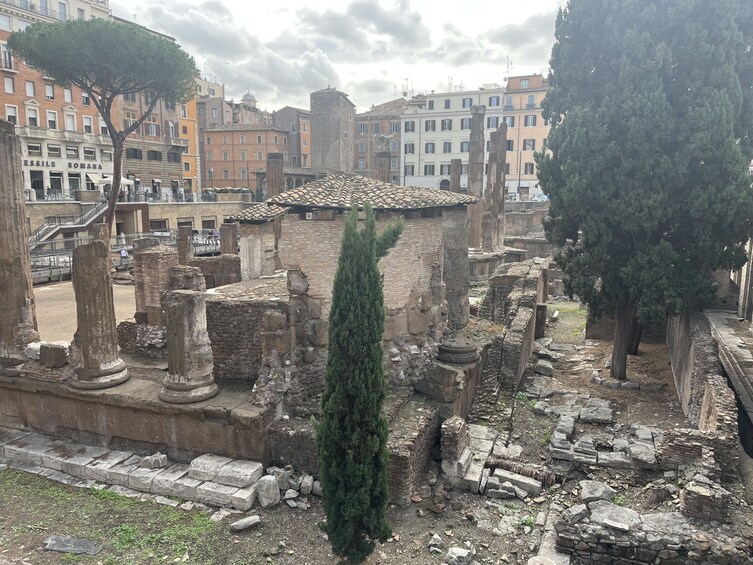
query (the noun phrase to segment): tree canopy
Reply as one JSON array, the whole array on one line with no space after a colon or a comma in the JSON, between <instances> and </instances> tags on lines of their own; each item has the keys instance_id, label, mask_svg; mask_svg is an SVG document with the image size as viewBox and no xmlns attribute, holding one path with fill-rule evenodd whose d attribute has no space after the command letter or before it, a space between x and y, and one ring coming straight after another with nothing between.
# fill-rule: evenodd
<instances>
[{"instance_id":1,"label":"tree canopy","mask_svg":"<svg viewBox=\"0 0 753 565\"><path fill-rule=\"evenodd\" d=\"M387 472L387 448L388 428L382 409L386 394L383 367L384 304L381 276L376 262L397 242L403 227L402 222L393 223L380 234L376 233L374 212L367 203L365 207L365 224L362 230L357 228L358 211L355 206L346 216L329 318L329 340L324 392L322 399L323 418L317 427L316 440L322 489L322 500L327 519L325 528L335 553L354 563L362 562L372 552L375 539L385 540L391 532L386 520L388 497Z\"/></svg>"},{"instance_id":2,"label":"tree canopy","mask_svg":"<svg viewBox=\"0 0 753 565\"><path fill-rule=\"evenodd\" d=\"M753 190L747 168L753 154L753 11L746 0L626 0L618 2L571 0L558 16L550 64L549 89L542 108L552 127L544 151L536 156L541 187L551 201L545 228L548 239L562 245L570 238L576 245L557 258L566 276L566 289L587 303L593 315L614 315L617 323L612 366L613 376L625 378L624 341L637 323L659 321L665 314L700 309L711 304L715 298L714 269L736 269L745 261L744 246L753 229Z\"/></svg>"},{"instance_id":3,"label":"tree canopy","mask_svg":"<svg viewBox=\"0 0 753 565\"><path fill-rule=\"evenodd\" d=\"M19 32L12 33L8 40L8 47L28 63L61 85L74 85L87 92L106 124L114 147L113 193L107 221L111 226L121 178L123 144L127 136L137 130L149 116L160 99L175 103L184 102L195 94L195 79L197 72L194 60L174 42L135 24L121 23L96 18L91 20L74 19L64 22L36 23ZM117 99L126 94L146 93L149 104L138 119L126 127L118 127L113 113Z\"/></svg>"}]
</instances>

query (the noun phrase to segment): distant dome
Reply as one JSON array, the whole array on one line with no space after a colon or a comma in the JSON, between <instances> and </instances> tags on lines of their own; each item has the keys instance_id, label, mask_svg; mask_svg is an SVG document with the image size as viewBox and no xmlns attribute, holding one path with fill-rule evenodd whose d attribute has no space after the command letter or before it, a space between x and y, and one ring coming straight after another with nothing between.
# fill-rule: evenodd
<instances>
[{"instance_id":1,"label":"distant dome","mask_svg":"<svg viewBox=\"0 0 753 565\"><path fill-rule=\"evenodd\" d=\"M244 103L251 104L255 104L257 101L255 97L249 92L248 92L242 97L241 101Z\"/></svg>"}]
</instances>

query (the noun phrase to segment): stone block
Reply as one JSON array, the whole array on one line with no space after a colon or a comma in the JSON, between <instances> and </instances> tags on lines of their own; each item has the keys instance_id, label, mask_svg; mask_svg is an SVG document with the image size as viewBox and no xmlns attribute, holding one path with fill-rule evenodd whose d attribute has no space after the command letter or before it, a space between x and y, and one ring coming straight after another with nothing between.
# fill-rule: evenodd
<instances>
[{"instance_id":1,"label":"stone block","mask_svg":"<svg viewBox=\"0 0 753 565\"><path fill-rule=\"evenodd\" d=\"M470 450L472 451L476 458L482 458L484 459L490 455L494 447L494 440L477 439L472 437L470 441Z\"/></svg>"},{"instance_id":2,"label":"stone block","mask_svg":"<svg viewBox=\"0 0 753 565\"><path fill-rule=\"evenodd\" d=\"M257 492L257 498L259 503L262 508L270 508L276 506L280 501L280 484L275 476L271 475L267 475L258 480L256 484Z\"/></svg>"},{"instance_id":3,"label":"stone block","mask_svg":"<svg viewBox=\"0 0 753 565\"><path fill-rule=\"evenodd\" d=\"M174 483L182 478L187 477L189 466L186 464L173 464L154 477L151 488L152 493L165 496L172 496L176 493Z\"/></svg>"},{"instance_id":4,"label":"stone block","mask_svg":"<svg viewBox=\"0 0 753 565\"><path fill-rule=\"evenodd\" d=\"M105 448L83 446L79 446L69 457L63 459L61 469L62 471L74 476L81 478L87 478L86 466L91 463L96 459L104 455L109 451Z\"/></svg>"},{"instance_id":5,"label":"stone block","mask_svg":"<svg viewBox=\"0 0 753 565\"><path fill-rule=\"evenodd\" d=\"M543 359L538 359L534 366L534 372L541 375L546 376L551 376L554 372L554 368L551 362Z\"/></svg>"},{"instance_id":6,"label":"stone block","mask_svg":"<svg viewBox=\"0 0 753 565\"><path fill-rule=\"evenodd\" d=\"M129 474L127 487L144 492L151 492L153 480L157 475L163 471L163 469L151 469L140 467L138 467Z\"/></svg>"},{"instance_id":7,"label":"stone block","mask_svg":"<svg viewBox=\"0 0 753 565\"><path fill-rule=\"evenodd\" d=\"M101 456L93 460L86 465L84 471L86 478L105 483L107 482L107 470L133 457L133 453L126 451L108 451Z\"/></svg>"},{"instance_id":8,"label":"stone block","mask_svg":"<svg viewBox=\"0 0 753 565\"><path fill-rule=\"evenodd\" d=\"M140 466L148 469L152 469L165 468L168 462L166 454L156 453L156 454L144 457L140 463Z\"/></svg>"},{"instance_id":9,"label":"stone block","mask_svg":"<svg viewBox=\"0 0 753 565\"><path fill-rule=\"evenodd\" d=\"M42 465L42 455L56 448L65 446L64 442L53 440L37 434L30 434L5 444L3 449L4 457L15 462L26 463L37 465Z\"/></svg>"},{"instance_id":10,"label":"stone block","mask_svg":"<svg viewBox=\"0 0 753 565\"><path fill-rule=\"evenodd\" d=\"M247 488L242 488L235 492L231 497L231 503L232 507L238 510L245 511L243 512L250 510L256 501L257 497L257 490L255 485Z\"/></svg>"},{"instance_id":11,"label":"stone block","mask_svg":"<svg viewBox=\"0 0 753 565\"><path fill-rule=\"evenodd\" d=\"M549 451L551 459L556 459L570 461L575 461L575 455L573 451L568 449L562 449L550 447Z\"/></svg>"},{"instance_id":12,"label":"stone block","mask_svg":"<svg viewBox=\"0 0 753 565\"><path fill-rule=\"evenodd\" d=\"M646 443L640 442L636 442L628 445L628 454L636 465L642 468L646 468L650 469L656 467L656 457L654 448Z\"/></svg>"},{"instance_id":13,"label":"stone block","mask_svg":"<svg viewBox=\"0 0 753 565\"><path fill-rule=\"evenodd\" d=\"M42 342L33 342L28 344L24 351L26 357L31 360L40 361L40 351Z\"/></svg>"},{"instance_id":14,"label":"stone block","mask_svg":"<svg viewBox=\"0 0 753 565\"><path fill-rule=\"evenodd\" d=\"M538 480L505 470L497 468L492 475L499 479L501 483L508 482L530 494L537 496L542 491L542 483Z\"/></svg>"},{"instance_id":15,"label":"stone block","mask_svg":"<svg viewBox=\"0 0 753 565\"><path fill-rule=\"evenodd\" d=\"M466 489L473 494L479 493L480 484L484 468L484 463L473 461L467 471L460 483L462 489Z\"/></svg>"},{"instance_id":16,"label":"stone block","mask_svg":"<svg viewBox=\"0 0 753 565\"><path fill-rule=\"evenodd\" d=\"M261 522L259 515L253 515L242 519L235 522L230 525L230 532L239 532L247 530L258 526Z\"/></svg>"},{"instance_id":17,"label":"stone block","mask_svg":"<svg viewBox=\"0 0 753 565\"><path fill-rule=\"evenodd\" d=\"M581 490L580 496L583 503L587 504L597 500L604 500L611 501L617 493L617 491L601 481L589 480L584 480L579 482Z\"/></svg>"},{"instance_id":18,"label":"stone block","mask_svg":"<svg viewBox=\"0 0 753 565\"><path fill-rule=\"evenodd\" d=\"M463 477L466 473L472 461L472 452L467 447L457 461L443 459L441 466L444 473L450 478L451 482L456 481Z\"/></svg>"},{"instance_id":19,"label":"stone block","mask_svg":"<svg viewBox=\"0 0 753 565\"><path fill-rule=\"evenodd\" d=\"M562 514L562 518L568 525L572 525L578 522L584 518L589 515L589 510L585 504L579 504L571 507L565 510Z\"/></svg>"},{"instance_id":20,"label":"stone block","mask_svg":"<svg viewBox=\"0 0 753 565\"><path fill-rule=\"evenodd\" d=\"M203 483L199 480L193 479L186 475L184 475L172 483L172 491L171 495L186 500L196 500L196 490Z\"/></svg>"},{"instance_id":21,"label":"stone block","mask_svg":"<svg viewBox=\"0 0 753 565\"><path fill-rule=\"evenodd\" d=\"M254 461L238 460L234 460L221 467L213 480L218 483L239 488L245 488L251 486L263 476L264 472L262 464Z\"/></svg>"},{"instance_id":22,"label":"stone block","mask_svg":"<svg viewBox=\"0 0 753 565\"><path fill-rule=\"evenodd\" d=\"M196 487L196 500L203 503L218 506L224 506L229 507L232 503L232 496L239 490L238 488L207 481Z\"/></svg>"},{"instance_id":23,"label":"stone block","mask_svg":"<svg viewBox=\"0 0 753 565\"><path fill-rule=\"evenodd\" d=\"M640 515L635 511L629 508L624 507L602 500L598 500L588 505L591 511L590 519L592 523L600 525L620 531L626 532L634 529L641 524L641 520Z\"/></svg>"},{"instance_id":24,"label":"stone block","mask_svg":"<svg viewBox=\"0 0 753 565\"><path fill-rule=\"evenodd\" d=\"M46 367L53 369L61 368L68 364L69 348L70 343L64 342L42 342L40 346L39 355L39 362Z\"/></svg>"},{"instance_id":25,"label":"stone block","mask_svg":"<svg viewBox=\"0 0 753 565\"><path fill-rule=\"evenodd\" d=\"M594 398L590 398L580 412L579 417L580 421L587 423L607 424L612 423L613 415L609 402L602 399Z\"/></svg>"},{"instance_id":26,"label":"stone block","mask_svg":"<svg viewBox=\"0 0 753 565\"><path fill-rule=\"evenodd\" d=\"M131 472L139 467L141 457L135 455L120 463L110 466L106 471L106 482L109 484L123 487L127 487L128 483L128 478Z\"/></svg>"},{"instance_id":27,"label":"stone block","mask_svg":"<svg viewBox=\"0 0 753 565\"><path fill-rule=\"evenodd\" d=\"M206 454L192 460L189 466L189 477L196 480L203 481L213 481L221 468L232 461L232 459L214 454Z\"/></svg>"},{"instance_id":28,"label":"stone block","mask_svg":"<svg viewBox=\"0 0 753 565\"><path fill-rule=\"evenodd\" d=\"M599 452L597 462L601 466L620 469L629 469L633 467L631 458L626 453L620 452Z\"/></svg>"}]
</instances>

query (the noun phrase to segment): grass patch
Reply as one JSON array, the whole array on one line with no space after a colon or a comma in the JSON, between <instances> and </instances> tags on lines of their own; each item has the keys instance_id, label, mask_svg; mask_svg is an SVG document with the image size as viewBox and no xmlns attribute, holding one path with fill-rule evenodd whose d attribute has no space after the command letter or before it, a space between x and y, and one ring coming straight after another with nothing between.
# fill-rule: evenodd
<instances>
[{"instance_id":1,"label":"grass patch","mask_svg":"<svg viewBox=\"0 0 753 565\"><path fill-rule=\"evenodd\" d=\"M613 504L620 506L624 505L627 499L624 495L616 495L612 500Z\"/></svg>"},{"instance_id":2,"label":"grass patch","mask_svg":"<svg viewBox=\"0 0 753 565\"><path fill-rule=\"evenodd\" d=\"M520 529L527 527L533 528L535 521L533 517L534 516L529 515L522 518L518 521L517 526Z\"/></svg>"}]
</instances>

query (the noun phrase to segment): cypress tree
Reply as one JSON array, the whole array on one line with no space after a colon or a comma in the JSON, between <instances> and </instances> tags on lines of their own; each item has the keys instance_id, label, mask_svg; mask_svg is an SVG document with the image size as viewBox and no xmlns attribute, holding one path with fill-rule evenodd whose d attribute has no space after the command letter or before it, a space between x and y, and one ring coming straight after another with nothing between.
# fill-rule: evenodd
<instances>
[{"instance_id":1,"label":"cypress tree","mask_svg":"<svg viewBox=\"0 0 753 565\"><path fill-rule=\"evenodd\" d=\"M374 550L374 540L384 540L392 533L386 519L388 499L387 468L387 448L388 428L382 409L386 393L383 371L383 347L384 313L382 284L377 262L396 242L402 230L402 221L394 223L377 236L374 213L368 202L365 207L365 227L360 231L357 226L358 212L356 205L346 216L329 318L329 340L324 392L322 399L323 418L317 427L316 441L322 490L322 500L327 520L325 530L335 553L353 563L360 563Z\"/></svg>"}]
</instances>

